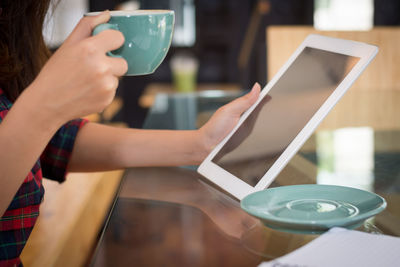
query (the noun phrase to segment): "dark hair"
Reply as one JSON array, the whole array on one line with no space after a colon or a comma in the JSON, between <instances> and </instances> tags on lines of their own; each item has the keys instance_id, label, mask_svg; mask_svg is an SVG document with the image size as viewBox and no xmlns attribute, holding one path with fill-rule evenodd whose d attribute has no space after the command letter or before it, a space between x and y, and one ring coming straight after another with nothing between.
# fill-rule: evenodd
<instances>
[{"instance_id":1,"label":"dark hair","mask_svg":"<svg viewBox=\"0 0 400 267\"><path fill-rule=\"evenodd\" d=\"M40 70L50 56L50 52L45 44L42 33L42 29L46 14L50 4L50 0L1 0L0 6L0 87L10 100L14 102L21 93L35 78L38 74Z\"/></svg>"}]
</instances>

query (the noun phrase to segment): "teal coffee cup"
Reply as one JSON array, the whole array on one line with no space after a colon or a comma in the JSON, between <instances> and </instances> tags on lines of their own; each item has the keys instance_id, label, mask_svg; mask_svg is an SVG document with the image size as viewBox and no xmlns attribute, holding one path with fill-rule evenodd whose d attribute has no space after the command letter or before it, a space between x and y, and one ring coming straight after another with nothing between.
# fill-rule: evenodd
<instances>
[{"instance_id":1,"label":"teal coffee cup","mask_svg":"<svg viewBox=\"0 0 400 267\"><path fill-rule=\"evenodd\" d=\"M110 11L111 18L107 23L98 25L93 32L93 36L105 30L112 29L120 31L125 36L125 43L119 49L108 52L108 55L114 57L122 57L128 62L128 70L125 76L143 75L153 73L163 61L170 47L173 33L174 23L174 12L170 10L137 10L133 11ZM86 16L91 16L99 14L99 12L86 13Z\"/></svg>"}]
</instances>

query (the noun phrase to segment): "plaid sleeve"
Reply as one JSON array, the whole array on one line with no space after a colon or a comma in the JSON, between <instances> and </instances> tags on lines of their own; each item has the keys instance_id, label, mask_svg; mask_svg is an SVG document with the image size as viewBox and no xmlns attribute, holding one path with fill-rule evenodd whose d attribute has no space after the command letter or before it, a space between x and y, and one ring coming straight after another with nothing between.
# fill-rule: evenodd
<instances>
[{"instance_id":1,"label":"plaid sleeve","mask_svg":"<svg viewBox=\"0 0 400 267\"><path fill-rule=\"evenodd\" d=\"M89 121L82 119L78 119L69 122L62 126L56 133L52 138L42 154L40 158L43 177L61 182L65 181L66 171L67 167L72 151L77 134L80 128Z\"/></svg>"}]
</instances>

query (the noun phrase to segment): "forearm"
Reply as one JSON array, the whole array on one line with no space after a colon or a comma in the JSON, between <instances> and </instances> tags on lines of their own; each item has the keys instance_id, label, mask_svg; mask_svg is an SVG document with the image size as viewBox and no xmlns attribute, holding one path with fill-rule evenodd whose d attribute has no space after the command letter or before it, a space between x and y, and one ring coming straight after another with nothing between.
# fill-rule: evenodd
<instances>
[{"instance_id":1,"label":"forearm","mask_svg":"<svg viewBox=\"0 0 400 267\"><path fill-rule=\"evenodd\" d=\"M143 130L116 128L92 123L87 124L78 133L70 162L68 168L69 171L98 171L140 166L164 166L195 165L199 164L218 143L232 130L239 120L244 111L248 109L258 98L261 89L258 83L253 88L250 93L237 99L221 108L217 110L210 120L199 130L187 131L149 130Z\"/></svg>"},{"instance_id":2,"label":"forearm","mask_svg":"<svg viewBox=\"0 0 400 267\"><path fill-rule=\"evenodd\" d=\"M53 116L41 108L38 108L40 101L27 90L17 100L0 125L0 196L0 214L2 215L5 211L27 175L38 159L49 141L59 126L58 124L53 121Z\"/></svg>"},{"instance_id":3,"label":"forearm","mask_svg":"<svg viewBox=\"0 0 400 267\"><path fill-rule=\"evenodd\" d=\"M209 151L203 143L198 131L145 130L118 128L92 123L91 122L79 131L70 162L68 168L69 171L100 171L139 166L167 166L190 165L199 164L205 157Z\"/></svg>"}]
</instances>

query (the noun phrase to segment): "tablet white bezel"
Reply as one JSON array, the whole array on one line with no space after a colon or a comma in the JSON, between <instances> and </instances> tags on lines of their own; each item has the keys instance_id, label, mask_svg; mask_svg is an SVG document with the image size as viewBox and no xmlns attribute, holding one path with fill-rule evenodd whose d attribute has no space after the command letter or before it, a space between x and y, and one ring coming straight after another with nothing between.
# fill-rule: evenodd
<instances>
[{"instance_id":1,"label":"tablet white bezel","mask_svg":"<svg viewBox=\"0 0 400 267\"><path fill-rule=\"evenodd\" d=\"M262 190L269 186L280 172L297 152L314 131L323 119L329 112L368 65L378 52L378 48L376 46L358 42L329 37L315 34L310 34L303 42L281 68L273 78L264 88L261 93L259 98L253 106L243 114L235 128L219 143L201 164L197 171L206 178L240 200L249 194L253 192ZM211 161L229 139L261 101L303 50L306 47L314 48L360 58L360 59L352 69L308 122L296 137L292 141L271 167L254 187L248 184Z\"/></svg>"}]
</instances>

